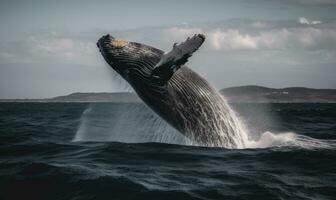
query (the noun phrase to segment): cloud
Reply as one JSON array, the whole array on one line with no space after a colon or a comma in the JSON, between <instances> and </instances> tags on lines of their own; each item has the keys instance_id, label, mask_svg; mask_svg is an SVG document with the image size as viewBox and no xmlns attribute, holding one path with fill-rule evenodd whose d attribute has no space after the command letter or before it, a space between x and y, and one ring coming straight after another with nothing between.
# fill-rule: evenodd
<instances>
[{"instance_id":1,"label":"cloud","mask_svg":"<svg viewBox=\"0 0 336 200\"><path fill-rule=\"evenodd\" d=\"M216 50L225 49L227 50L232 49L256 49L258 44L256 40L251 36L247 34L242 34L237 30L229 30L225 31L215 30L217 31L212 31L207 34L209 38L209 44L210 42L212 48Z\"/></svg>"},{"instance_id":2,"label":"cloud","mask_svg":"<svg viewBox=\"0 0 336 200\"><path fill-rule=\"evenodd\" d=\"M237 29L226 29L228 30L215 29L206 31L199 28L194 28L190 29L174 27L166 30L166 32L171 35L171 40L174 41L183 41L188 36L198 33L205 33L207 38L206 48L209 50L247 50L270 49L304 49L308 50L327 49L336 49L336 29L321 29L313 27L285 28L268 30L269 31L261 31L257 33L244 33Z\"/></svg>"},{"instance_id":3,"label":"cloud","mask_svg":"<svg viewBox=\"0 0 336 200\"><path fill-rule=\"evenodd\" d=\"M310 23L306 18L302 17L300 17L299 20L300 23L303 24L310 24Z\"/></svg>"},{"instance_id":4,"label":"cloud","mask_svg":"<svg viewBox=\"0 0 336 200\"><path fill-rule=\"evenodd\" d=\"M207 38L203 48L208 51L233 51L246 50L250 51L265 50L305 50L309 51L314 50L336 50L336 24L334 20L326 20L323 24L319 24L319 21L309 21L306 17L302 17L297 20L261 20L239 19L221 21L214 23L198 24L197 26L183 24L179 26L153 27L148 27L135 29L114 31L112 30L102 30L83 33L60 33L50 32L46 33L32 34L18 41L4 43L0 43L0 59L2 63L15 63L19 62L36 63L62 63L85 64L98 64L100 58L95 43L98 37L104 33L109 32L118 37L126 38L130 40L148 44L164 50L170 50L174 42L183 42L187 37L197 33L204 33Z\"/></svg>"},{"instance_id":5,"label":"cloud","mask_svg":"<svg viewBox=\"0 0 336 200\"><path fill-rule=\"evenodd\" d=\"M257 47L256 41L252 37L248 35L241 34L238 30L233 30L231 29L224 31L218 29L218 30L205 31L200 28L183 28L173 27L165 30L165 35L168 36L170 41L184 41L187 37L197 33L205 33L208 41L208 48L216 50L227 49L225 50L234 49L256 49Z\"/></svg>"},{"instance_id":6,"label":"cloud","mask_svg":"<svg viewBox=\"0 0 336 200\"><path fill-rule=\"evenodd\" d=\"M19 41L11 42L2 45L0 49L0 56L3 62L5 61L10 63L15 62L57 62L55 63L64 62L82 64L90 61L94 54L95 46L93 42L74 38L67 36L61 36L54 33L50 33L46 34L35 35L29 36Z\"/></svg>"},{"instance_id":7,"label":"cloud","mask_svg":"<svg viewBox=\"0 0 336 200\"><path fill-rule=\"evenodd\" d=\"M311 25L315 25L323 23L322 22L317 20L311 21L310 21L304 17L300 17L299 19L299 23L304 24Z\"/></svg>"},{"instance_id":8,"label":"cloud","mask_svg":"<svg viewBox=\"0 0 336 200\"><path fill-rule=\"evenodd\" d=\"M50 36L52 37L47 37L43 38L33 37L29 38L29 42L32 46L31 51L33 54L38 55L37 54L48 57L50 56L59 58L70 61L74 61L81 62L81 59L85 58L85 56L92 54L95 49L95 46L93 42L86 41L67 37L56 37Z\"/></svg>"},{"instance_id":9,"label":"cloud","mask_svg":"<svg viewBox=\"0 0 336 200\"><path fill-rule=\"evenodd\" d=\"M336 5L336 1L334 0L288 0L290 3L291 1L297 3L304 5L311 5L315 6L318 5L316 6L320 5L324 6L325 5Z\"/></svg>"},{"instance_id":10,"label":"cloud","mask_svg":"<svg viewBox=\"0 0 336 200\"><path fill-rule=\"evenodd\" d=\"M169 39L174 41L183 40L187 37L197 33L201 33L204 31L200 28L192 28L174 27L170 27L172 28L165 29L164 32L164 37L168 37Z\"/></svg>"},{"instance_id":11,"label":"cloud","mask_svg":"<svg viewBox=\"0 0 336 200\"><path fill-rule=\"evenodd\" d=\"M252 27L257 28L262 28L266 27L266 23L257 21L258 22L253 22L251 25Z\"/></svg>"}]
</instances>

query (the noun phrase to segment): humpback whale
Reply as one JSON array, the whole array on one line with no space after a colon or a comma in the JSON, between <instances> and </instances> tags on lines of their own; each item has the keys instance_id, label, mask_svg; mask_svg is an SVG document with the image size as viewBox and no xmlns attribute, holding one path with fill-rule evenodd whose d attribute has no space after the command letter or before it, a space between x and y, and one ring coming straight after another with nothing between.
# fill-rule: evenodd
<instances>
[{"instance_id":1,"label":"humpback whale","mask_svg":"<svg viewBox=\"0 0 336 200\"><path fill-rule=\"evenodd\" d=\"M198 50L205 40L204 34L196 34L192 37L188 38L183 42L178 44L174 43L172 50L168 52L143 44L115 38L108 34L100 38L97 43L99 49L106 62L124 79L128 82L141 99L156 113L173 127L192 141L195 145L216 147L235 148L245 148L246 135L234 115L235 115L219 92L215 89L200 75L185 65L194 52Z\"/></svg>"}]
</instances>

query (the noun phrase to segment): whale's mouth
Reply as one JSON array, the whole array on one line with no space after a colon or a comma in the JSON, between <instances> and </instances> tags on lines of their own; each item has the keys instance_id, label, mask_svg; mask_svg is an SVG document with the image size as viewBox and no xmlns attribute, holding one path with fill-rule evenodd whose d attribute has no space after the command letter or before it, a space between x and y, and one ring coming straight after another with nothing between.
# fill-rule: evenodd
<instances>
[{"instance_id":1,"label":"whale's mouth","mask_svg":"<svg viewBox=\"0 0 336 200\"><path fill-rule=\"evenodd\" d=\"M154 65L153 63L157 62L162 53L161 51L154 48L139 43L127 41L128 40L116 38L108 34L103 36L98 40L96 44L106 62L119 74L128 81L129 79L129 74L133 73L133 77L144 77L150 76L150 74Z\"/></svg>"},{"instance_id":2,"label":"whale's mouth","mask_svg":"<svg viewBox=\"0 0 336 200\"><path fill-rule=\"evenodd\" d=\"M101 37L96 44L100 51L103 56L108 63L112 66L113 64L114 57L121 54L120 53L124 50L122 49L127 46L130 42L124 39L118 39L108 34Z\"/></svg>"},{"instance_id":3,"label":"whale's mouth","mask_svg":"<svg viewBox=\"0 0 336 200\"><path fill-rule=\"evenodd\" d=\"M97 46L100 50L110 43L115 39L114 37L108 34L103 36L98 40L97 45Z\"/></svg>"},{"instance_id":4,"label":"whale's mouth","mask_svg":"<svg viewBox=\"0 0 336 200\"><path fill-rule=\"evenodd\" d=\"M108 34L106 35L101 37L96 44L103 57L104 57L107 62L108 60L107 55L107 51L111 48L110 46L111 43L115 38L111 36ZM109 61L108 63L110 64Z\"/></svg>"}]
</instances>

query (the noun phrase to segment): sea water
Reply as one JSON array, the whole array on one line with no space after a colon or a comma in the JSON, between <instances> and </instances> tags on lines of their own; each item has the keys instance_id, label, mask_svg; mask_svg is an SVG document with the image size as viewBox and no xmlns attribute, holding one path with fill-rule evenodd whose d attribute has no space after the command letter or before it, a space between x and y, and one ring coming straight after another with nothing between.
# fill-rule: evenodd
<instances>
[{"instance_id":1,"label":"sea water","mask_svg":"<svg viewBox=\"0 0 336 200\"><path fill-rule=\"evenodd\" d=\"M231 104L232 109L246 130L248 138L246 148L240 149L214 148L195 146L186 138L163 121L143 104L89 103L0 103L0 199L212 199L334 199L336 195L336 104Z\"/></svg>"}]
</instances>

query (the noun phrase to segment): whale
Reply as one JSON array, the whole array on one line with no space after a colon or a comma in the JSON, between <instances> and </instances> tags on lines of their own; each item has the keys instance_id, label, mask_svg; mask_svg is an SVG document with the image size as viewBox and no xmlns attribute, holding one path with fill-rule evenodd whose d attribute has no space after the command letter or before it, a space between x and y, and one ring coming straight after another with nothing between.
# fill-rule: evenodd
<instances>
[{"instance_id":1,"label":"whale","mask_svg":"<svg viewBox=\"0 0 336 200\"><path fill-rule=\"evenodd\" d=\"M171 51L165 52L157 48L144 44L123 39L119 39L108 34L101 37L97 42L97 46L102 56L111 68L115 71L125 80L126 80L143 102L158 115L180 133L186 137L195 145L213 147L236 148L245 148L246 136L242 127L237 122L237 118L221 94L200 75L185 65L191 57L201 46L205 40L205 35L199 33L187 38L186 41L179 43L174 43Z\"/></svg>"}]
</instances>

